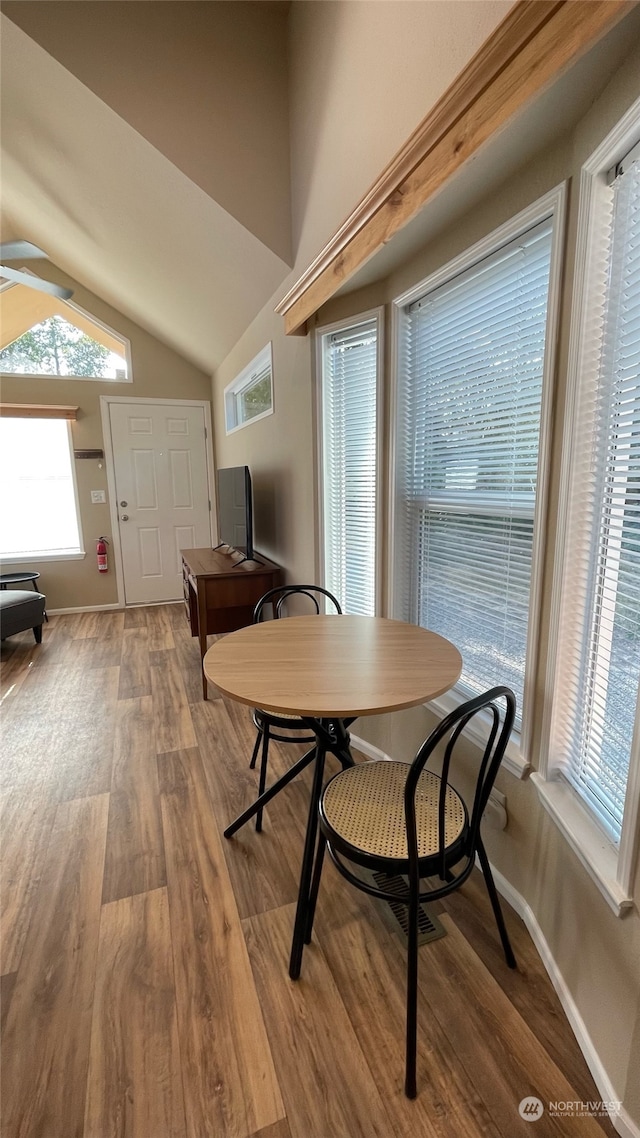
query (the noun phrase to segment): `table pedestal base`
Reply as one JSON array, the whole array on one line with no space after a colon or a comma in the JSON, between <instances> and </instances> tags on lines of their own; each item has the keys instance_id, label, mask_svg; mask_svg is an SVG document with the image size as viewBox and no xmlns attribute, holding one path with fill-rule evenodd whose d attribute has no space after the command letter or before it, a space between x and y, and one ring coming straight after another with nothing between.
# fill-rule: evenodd
<instances>
[{"instance_id":1,"label":"table pedestal base","mask_svg":"<svg viewBox=\"0 0 640 1138\"><path fill-rule=\"evenodd\" d=\"M335 719L314 719L303 717L303 723L315 733L317 740L316 746L307 752L245 811L224 830L224 837L230 838L253 817L302 771L315 760L315 765L300 879L289 968L289 974L292 979L299 978L306 930L306 915L310 893L318 825L318 809L323 783L325 761L327 753L333 754L345 768L355 765L350 750L350 739L347 728L354 721L354 717L345 720Z\"/></svg>"}]
</instances>

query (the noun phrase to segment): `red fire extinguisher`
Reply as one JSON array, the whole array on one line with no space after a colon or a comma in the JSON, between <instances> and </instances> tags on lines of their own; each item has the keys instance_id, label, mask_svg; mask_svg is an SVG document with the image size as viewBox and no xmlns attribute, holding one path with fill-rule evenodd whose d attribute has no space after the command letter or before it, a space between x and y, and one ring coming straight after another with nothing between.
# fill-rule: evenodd
<instances>
[{"instance_id":1,"label":"red fire extinguisher","mask_svg":"<svg viewBox=\"0 0 640 1138\"><path fill-rule=\"evenodd\" d=\"M102 536L96 541L96 550L98 571L104 573L108 571L108 565L107 550L108 540Z\"/></svg>"}]
</instances>

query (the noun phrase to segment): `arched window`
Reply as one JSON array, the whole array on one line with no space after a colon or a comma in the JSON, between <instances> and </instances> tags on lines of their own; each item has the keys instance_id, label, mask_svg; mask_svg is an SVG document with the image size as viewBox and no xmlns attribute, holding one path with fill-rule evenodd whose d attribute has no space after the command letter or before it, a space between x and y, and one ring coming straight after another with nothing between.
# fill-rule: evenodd
<instances>
[{"instance_id":1,"label":"arched window","mask_svg":"<svg viewBox=\"0 0 640 1138\"><path fill-rule=\"evenodd\" d=\"M0 289L0 372L6 374L73 378L119 382L131 382L129 341L74 304L18 284L12 284Z\"/></svg>"}]
</instances>

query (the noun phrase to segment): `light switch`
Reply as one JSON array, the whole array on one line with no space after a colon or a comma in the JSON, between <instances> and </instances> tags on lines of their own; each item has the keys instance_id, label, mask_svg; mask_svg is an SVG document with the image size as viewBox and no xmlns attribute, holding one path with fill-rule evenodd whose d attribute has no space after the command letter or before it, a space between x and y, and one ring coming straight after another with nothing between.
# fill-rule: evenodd
<instances>
[{"instance_id":1,"label":"light switch","mask_svg":"<svg viewBox=\"0 0 640 1138\"><path fill-rule=\"evenodd\" d=\"M106 503L106 494L104 490L91 490L91 500L92 504Z\"/></svg>"}]
</instances>

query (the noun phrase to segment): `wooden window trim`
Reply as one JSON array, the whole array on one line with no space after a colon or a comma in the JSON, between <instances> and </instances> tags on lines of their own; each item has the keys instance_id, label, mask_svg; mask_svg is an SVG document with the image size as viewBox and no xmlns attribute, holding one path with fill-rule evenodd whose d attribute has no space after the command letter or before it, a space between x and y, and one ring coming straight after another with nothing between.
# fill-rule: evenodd
<instances>
[{"instance_id":1,"label":"wooden window trim","mask_svg":"<svg viewBox=\"0 0 640 1138\"><path fill-rule=\"evenodd\" d=\"M637 0L519 0L414 132L340 228L275 309L284 318L286 335L306 333L306 322L337 290L398 231L404 227L456 171L514 116L562 74L637 5Z\"/></svg>"},{"instance_id":2,"label":"wooden window trim","mask_svg":"<svg viewBox=\"0 0 640 1138\"><path fill-rule=\"evenodd\" d=\"M78 407L70 406L60 406L29 404L24 405L1 403L0 408L0 417L51 419L64 419L76 421L78 417Z\"/></svg>"}]
</instances>

